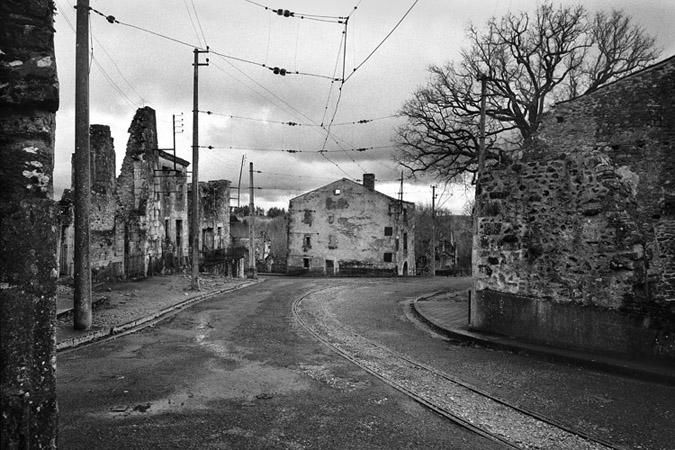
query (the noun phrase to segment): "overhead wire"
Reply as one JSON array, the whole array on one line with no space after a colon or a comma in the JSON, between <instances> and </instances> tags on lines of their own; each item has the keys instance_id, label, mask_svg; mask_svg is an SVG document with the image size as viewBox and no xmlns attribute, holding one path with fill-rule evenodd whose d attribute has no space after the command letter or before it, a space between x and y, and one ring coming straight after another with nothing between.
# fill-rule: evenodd
<instances>
[{"instance_id":1,"label":"overhead wire","mask_svg":"<svg viewBox=\"0 0 675 450\"><path fill-rule=\"evenodd\" d=\"M404 14L389 32L382 40L366 57L366 58L359 63L346 78L343 79L343 83L349 80L354 74L359 69L365 64L384 43L394 32L406 18L419 1L420 0L415 0L412 4Z\"/></svg>"},{"instance_id":2,"label":"overhead wire","mask_svg":"<svg viewBox=\"0 0 675 450\"><path fill-rule=\"evenodd\" d=\"M113 89L126 101L133 107L139 106L139 104L130 99L123 90L112 78L105 70L101 63L94 56L92 51L89 67L91 67L94 63L103 76ZM69 19L59 1L57 0L56 5L62 16L69 27L75 34L76 32L75 27ZM126 80L123 76L120 71L120 75ZM138 97L143 100L141 96ZM119 68L117 68L117 69L119 73ZM91 35L93 38L93 33ZM97 44L98 40L96 40Z\"/></svg>"},{"instance_id":3,"label":"overhead wire","mask_svg":"<svg viewBox=\"0 0 675 450\"><path fill-rule=\"evenodd\" d=\"M216 112L208 110L198 110L199 113L210 115L220 116L232 119L244 120L272 124L279 124L293 127L297 126L312 127L321 127L321 125L313 123L307 123L291 121L283 121L268 119L262 119ZM351 121L338 123L334 123L333 126L360 125L382 120L399 117L397 115L389 115L380 117L364 119L360 119L355 121Z\"/></svg>"},{"instance_id":4,"label":"overhead wire","mask_svg":"<svg viewBox=\"0 0 675 450\"><path fill-rule=\"evenodd\" d=\"M208 49L208 43L201 22L199 18L199 14L198 13L195 5L194 0L190 0L194 14L196 20L204 42L204 44Z\"/></svg>"},{"instance_id":5,"label":"overhead wire","mask_svg":"<svg viewBox=\"0 0 675 450\"><path fill-rule=\"evenodd\" d=\"M245 2L259 7L267 11L273 12L280 16L287 18L293 18L310 20L320 22L341 24L346 17L338 16L322 15L296 12L281 8L275 9L268 6L252 0L244 0Z\"/></svg>"},{"instance_id":6,"label":"overhead wire","mask_svg":"<svg viewBox=\"0 0 675 450\"><path fill-rule=\"evenodd\" d=\"M223 146L203 145L198 148L213 150L214 149L220 150L224 149L233 150L259 151L274 152L284 152L294 154L299 153L312 154L321 153L316 150L304 150L292 148L278 148L256 147L238 146L234 145L228 146ZM322 153L334 153L350 151L353 152L364 152L372 150L378 150L392 148L391 144L381 146L358 147L346 149L332 150L326 150Z\"/></svg>"},{"instance_id":7,"label":"overhead wire","mask_svg":"<svg viewBox=\"0 0 675 450\"><path fill-rule=\"evenodd\" d=\"M200 36L194 21L192 17L192 13L188 5L187 0L183 0L183 3L187 12L190 23L195 34L195 36L200 43L201 46L201 43Z\"/></svg>"},{"instance_id":8,"label":"overhead wire","mask_svg":"<svg viewBox=\"0 0 675 450\"><path fill-rule=\"evenodd\" d=\"M327 79L334 79L326 75L311 73L312 72L291 71L284 68L268 66L269 65L248 59L223 53L208 47L205 48L202 44L195 45L183 40L139 26L122 21L111 15L107 15L99 11L94 8L90 7L91 11L105 18L110 24L117 24L132 28L182 45L203 50L207 50L211 53L222 58L233 60L262 67L271 71L276 75L297 75Z\"/></svg>"}]
</instances>

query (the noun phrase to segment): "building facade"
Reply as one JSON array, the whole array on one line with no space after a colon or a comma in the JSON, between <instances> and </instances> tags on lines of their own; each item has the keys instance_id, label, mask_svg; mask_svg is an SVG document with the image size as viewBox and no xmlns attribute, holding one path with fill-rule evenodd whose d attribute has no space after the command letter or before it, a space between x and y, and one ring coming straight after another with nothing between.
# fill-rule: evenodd
<instances>
[{"instance_id":1,"label":"building facade","mask_svg":"<svg viewBox=\"0 0 675 450\"><path fill-rule=\"evenodd\" d=\"M294 198L289 201L287 272L321 274L332 276L356 276L363 275L402 276L415 274L415 229L414 204L390 197L375 190L375 175L365 173L362 185L347 179L342 179Z\"/></svg>"},{"instance_id":2,"label":"building facade","mask_svg":"<svg viewBox=\"0 0 675 450\"><path fill-rule=\"evenodd\" d=\"M474 270L476 294L472 300L470 323L476 329L510 335L550 344L644 357L675 358L675 171L675 56L606 86L592 93L558 105L545 115L534 144L517 153L513 159L489 170L481 177L477 196L478 232L474 241Z\"/></svg>"}]
</instances>

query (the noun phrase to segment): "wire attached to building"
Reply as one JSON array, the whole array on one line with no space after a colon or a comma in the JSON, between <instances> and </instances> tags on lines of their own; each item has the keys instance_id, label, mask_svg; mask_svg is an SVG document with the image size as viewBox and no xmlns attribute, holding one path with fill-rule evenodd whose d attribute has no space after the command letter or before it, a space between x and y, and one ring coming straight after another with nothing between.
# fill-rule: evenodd
<instances>
[{"instance_id":1,"label":"wire attached to building","mask_svg":"<svg viewBox=\"0 0 675 450\"><path fill-rule=\"evenodd\" d=\"M208 110L199 110L198 112L203 114L226 117L232 119L252 121L269 124L275 124L284 125L292 127L321 127L321 125L311 123L307 123L291 121L280 121L276 120L255 118L221 113L215 112ZM396 114L368 119L362 119L353 121L338 123L334 123L333 126L359 125L372 123L373 122L398 117Z\"/></svg>"}]
</instances>

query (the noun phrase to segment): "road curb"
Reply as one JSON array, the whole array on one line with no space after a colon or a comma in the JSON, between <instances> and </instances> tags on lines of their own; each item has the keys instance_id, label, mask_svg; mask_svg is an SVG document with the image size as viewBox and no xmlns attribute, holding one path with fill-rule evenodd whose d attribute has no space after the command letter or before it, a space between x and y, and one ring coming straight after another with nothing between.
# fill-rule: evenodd
<instances>
[{"instance_id":1,"label":"road curb","mask_svg":"<svg viewBox=\"0 0 675 450\"><path fill-rule=\"evenodd\" d=\"M144 317L130 321L120 325L116 325L81 336L65 340L56 344L56 348L57 352L68 350L106 338L129 333L133 331L137 331L147 326L197 303L217 295L235 291L260 283L265 280L259 280L255 281L246 281L239 285L201 294L187 299Z\"/></svg>"},{"instance_id":2,"label":"road curb","mask_svg":"<svg viewBox=\"0 0 675 450\"><path fill-rule=\"evenodd\" d=\"M427 299L446 291L437 291L416 298L410 303L411 311L414 316L438 334L450 339L476 343L491 348L519 353L525 353L543 358L550 361L568 363L591 369L617 374L646 381L656 382L669 385L675 385L675 370L672 375L617 363L611 361L585 358L565 351L534 344L523 343L511 340L505 337L488 335L469 331L445 328L424 315L418 307L419 302Z\"/></svg>"}]
</instances>

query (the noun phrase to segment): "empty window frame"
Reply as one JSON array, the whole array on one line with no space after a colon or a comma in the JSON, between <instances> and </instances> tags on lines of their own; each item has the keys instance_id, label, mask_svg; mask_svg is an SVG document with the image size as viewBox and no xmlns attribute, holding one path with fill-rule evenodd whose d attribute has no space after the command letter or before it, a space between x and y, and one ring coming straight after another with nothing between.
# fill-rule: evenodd
<instances>
[{"instance_id":1,"label":"empty window frame","mask_svg":"<svg viewBox=\"0 0 675 450\"><path fill-rule=\"evenodd\" d=\"M340 195L341 193L341 189L337 188L336 189L335 188L333 192L334 194L335 195Z\"/></svg>"},{"instance_id":2,"label":"empty window frame","mask_svg":"<svg viewBox=\"0 0 675 450\"><path fill-rule=\"evenodd\" d=\"M408 250L408 235L409 234L405 233L403 235L403 250L406 251Z\"/></svg>"},{"instance_id":3,"label":"empty window frame","mask_svg":"<svg viewBox=\"0 0 675 450\"><path fill-rule=\"evenodd\" d=\"M393 254L388 252L386 253L384 253L384 259L383 257L384 262L392 262L393 260Z\"/></svg>"},{"instance_id":4,"label":"empty window frame","mask_svg":"<svg viewBox=\"0 0 675 450\"><path fill-rule=\"evenodd\" d=\"M329 239L328 246L329 249L337 249L338 245L337 240L337 236L335 235L329 235Z\"/></svg>"},{"instance_id":5,"label":"empty window frame","mask_svg":"<svg viewBox=\"0 0 675 450\"><path fill-rule=\"evenodd\" d=\"M310 267L310 258L303 258L303 268L305 269L309 269Z\"/></svg>"},{"instance_id":6,"label":"empty window frame","mask_svg":"<svg viewBox=\"0 0 675 450\"><path fill-rule=\"evenodd\" d=\"M388 227L384 227L384 235L387 236L392 236L393 234L393 229L394 228L386 226Z\"/></svg>"},{"instance_id":7,"label":"empty window frame","mask_svg":"<svg viewBox=\"0 0 675 450\"><path fill-rule=\"evenodd\" d=\"M311 235L305 235L303 239L303 247L306 249L310 249L311 247Z\"/></svg>"}]
</instances>

